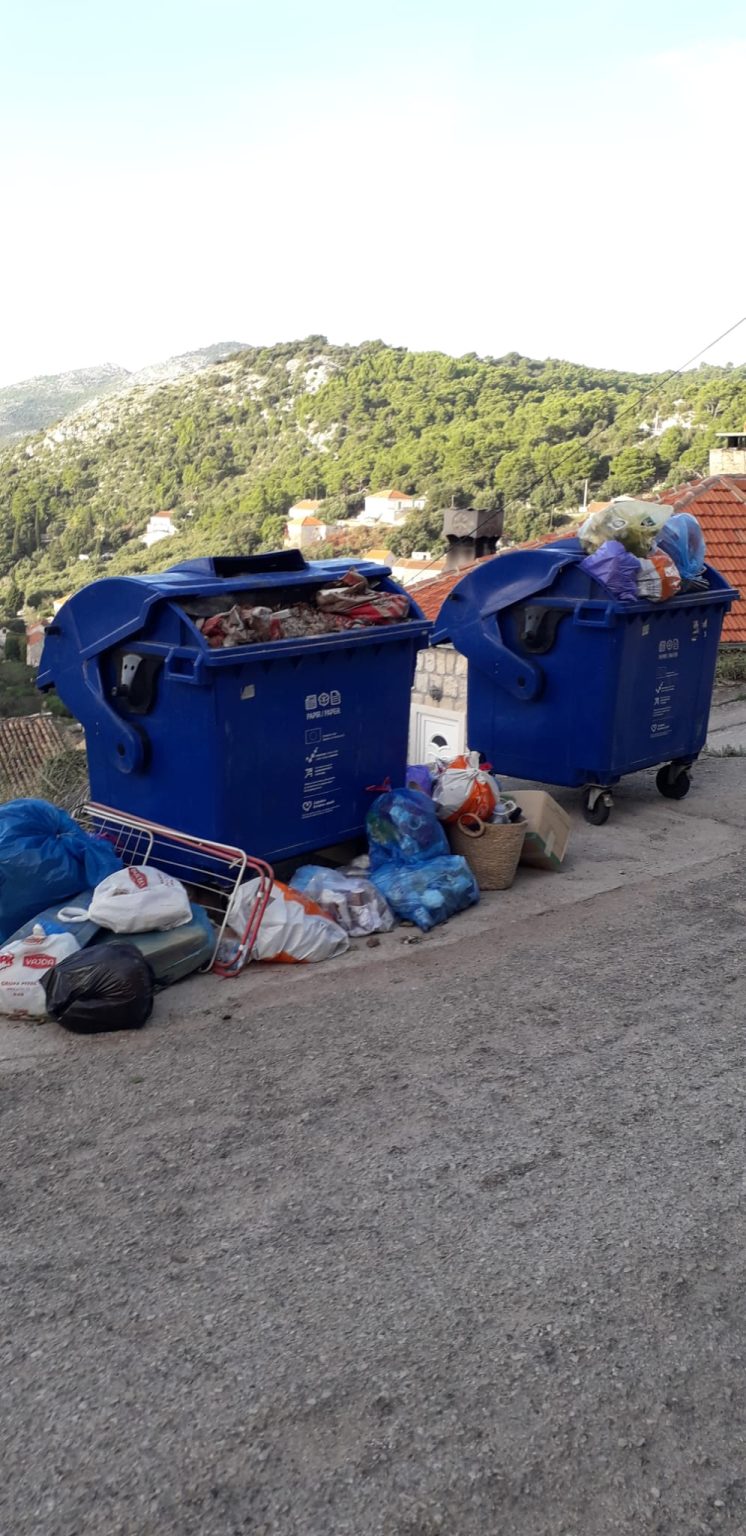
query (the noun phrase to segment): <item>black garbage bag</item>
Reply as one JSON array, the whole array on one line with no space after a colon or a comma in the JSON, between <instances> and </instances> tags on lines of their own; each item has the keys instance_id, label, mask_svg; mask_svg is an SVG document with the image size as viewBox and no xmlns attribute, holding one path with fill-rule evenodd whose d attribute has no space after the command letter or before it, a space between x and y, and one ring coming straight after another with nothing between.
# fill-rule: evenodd
<instances>
[{"instance_id":1,"label":"black garbage bag","mask_svg":"<svg viewBox=\"0 0 746 1536\"><path fill-rule=\"evenodd\" d=\"M85 1034L143 1027L152 1012L155 981L151 968L138 949L132 944L116 942L97 945L67 957L46 974L43 980L49 1013L64 1027L76 1033Z\"/></svg>"}]
</instances>

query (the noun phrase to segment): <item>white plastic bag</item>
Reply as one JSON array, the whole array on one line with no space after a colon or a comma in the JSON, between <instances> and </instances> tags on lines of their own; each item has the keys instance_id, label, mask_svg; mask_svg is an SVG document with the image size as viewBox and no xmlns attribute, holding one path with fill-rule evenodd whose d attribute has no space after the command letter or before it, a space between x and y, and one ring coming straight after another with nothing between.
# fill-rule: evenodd
<instances>
[{"instance_id":1,"label":"white plastic bag","mask_svg":"<svg viewBox=\"0 0 746 1536\"><path fill-rule=\"evenodd\" d=\"M439 775L435 783L432 796L439 820L449 823L456 823L462 814L474 814L484 821L490 821L495 808L501 797L500 785L487 769L480 767L479 752L470 752L454 758Z\"/></svg>"},{"instance_id":2,"label":"white plastic bag","mask_svg":"<svg viewBox=\"0 0 746 1536\"><path fill-rule=\"evenodd\" d=\"M349 946L349 938L342 928L328 917L308 896L275 882L250 956L252 960L292 963L316 962L335 957L345 952ZM227 916L227 925L240 940L245 932L258 891L259 880L250 880L239 887L230 903ZM221 954L221 958L233 958L233 954Z\"/></svg>"},{"instance_id":3,"label":"white plastic bag","mask_svg":"<svg viewBox=\"0 0 746 1536\"><path fill-rule=\"evenodd\" d=\"M89 920L114 933L137 933L173 929L192 921L192 911L187 892L178 880L154 868L133 866L111 874L96 887L88 909L64 908L59 914L60 920L71 922Z\"/></svg>"},{"instance_id":4,"label":"white plastic bag","mask_svg":"<svg viewBox=\"0 0 746 1536\"><path fill-rule=\"evenodd\" d=\"M49 934L37 923L28 937L6 944L0 951L0 1014L22 1018L43 1018L48 1014L46 996L42 982L45 975L60 961L80 949L74 936L64 933Z\"/></svg>"},{"instance_id":5,"label":"white plastic bag","mask_svg":"<svg viewBox=\"0 0 746 1536\"><path fill-rule=\"evenodd\" d=\"M291 890L304 892L325 913L351 936L359 937L379 932L388 932L394 927L395 918L385 899L362 873L352 870L345 872L309 865L297 870L291 882Z\"/></svg>"},{"instance_id":6,"label":"white plastic bag","mask_svg":"<svg viewBox=\"0 0 746 1536\"><path fill-rule=\"evenodd\" d=\"M579 530L578 537L585 550L594 551L610 539L619 542L630 552L640 558L647 556L657 535L661 532L671 514L670 507L646 502L627 496L619 496L586 518Z\"/></svg>"}]
</instances>

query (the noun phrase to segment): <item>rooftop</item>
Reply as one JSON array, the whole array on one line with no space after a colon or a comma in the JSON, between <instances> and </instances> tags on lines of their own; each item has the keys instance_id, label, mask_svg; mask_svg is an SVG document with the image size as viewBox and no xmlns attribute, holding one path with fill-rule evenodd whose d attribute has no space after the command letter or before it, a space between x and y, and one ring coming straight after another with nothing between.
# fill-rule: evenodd
<instances>
[{"instance_id":1,"label":"rooftop","mask_svg":"<svg viewBox=\"0 0 746 1536\"><path fill-rule=\"evenodd\" d=\"M701 524L707 549L707 559L732 585L746 595L746 476L717 475L707 477L697 482L663 492L658 499L678 511L691 511ZM746 644L746 606L743 602L736 604L725 618L722 638L725 644Z\"/></svg>"},{"instance_id":2,"label":"rooftop","mask_svg":"<svg viewBox=\"0 0 746 1536\"><path fill-rule=\"evenodd\" d=\"M363 558L381 564L391 565L396 563L396 557L393 552L385 548L373 548L364 552Z\"/></svg>"},{"instance_id":3,"label":"rooftop","mask_svg":"<svg viewBox=\"0 0 746 1536\"><path fill-rule=\"evenodd\" d=\"M412 494L406 493L394 487L368 493L372 499L379 500L385 499L397 501L411 501L415 499Z\"/></svg>"},{"instance_id":4,"label":"rooftop","mask_svg":"<svg viewBox=\"0 0 746 1536\"><path fill-rule=\"evenodd\" d=\"M0 719L0 794L11 794L15 796L38 793L45 764L50 757L63 751L71 744L63 725L49 714L40 714Z\"/></svg>"}]
</instances>

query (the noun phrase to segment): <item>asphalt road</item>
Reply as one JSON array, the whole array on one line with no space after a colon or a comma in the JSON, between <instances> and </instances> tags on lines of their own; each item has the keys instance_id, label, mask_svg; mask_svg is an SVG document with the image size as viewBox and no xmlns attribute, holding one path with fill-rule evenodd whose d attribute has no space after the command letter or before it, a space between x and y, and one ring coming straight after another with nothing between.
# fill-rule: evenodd
<instances>
[{"instance_id":1,"label":"asphalt road","mask_svg":"<svg viewBox=\"0 0 746 1536\"><path fill-rule=\"evenodd\" d=\"M746 821L746 771L739 761L709 768L702 805L721 835L714 859L692 800L675 812L679 854L697 830L697 861L534 916L495 901L480 929L451 925L448 942L390 943L346 963L174 988L167 1011L140 1035L76 1041L50 1025L17 1027L30 1046L9 1055L0 1082L2 1113L1 1531L9 1536L592 1536L684 1536L746 1529L746 1296L744 1001L745 828L729 829Z\"/></svg>"}]
</instances>

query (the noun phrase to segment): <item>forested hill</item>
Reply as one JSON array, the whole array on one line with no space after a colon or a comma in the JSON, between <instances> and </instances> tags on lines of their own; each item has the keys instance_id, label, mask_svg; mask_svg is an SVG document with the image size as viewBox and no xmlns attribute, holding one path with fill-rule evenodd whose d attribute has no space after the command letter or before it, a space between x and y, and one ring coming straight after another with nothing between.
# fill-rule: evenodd
<instances>
[{"instance_id":1,"label":"forested hill","mask_svg":"<svg viewBox=\"0 0 746 1536\"><path fill-rule=\"evenodd\" d=\"M746 417L746 368L701 368L678 377L632 375L510 355L499 359L410 352L375 342L341 348L316 337L267 349L249 349L175 383L102 399L43 433L25 439L0 453L0 593L7 602L22 594L32 609L100 574L156 568L193 553L259 550L278 545L287 508L302 497L327 498L324 521L351 515L361 506L364 491L392 484L426 495L428 511L417 523L416 540L438 535L441 508L459 491L477 506L488 507L497 489L505 495L508 531L520 538L546 526L552 511L577 507L587 476L592 494L641 491L690 478L706 469L708 449L717 431L741 425ZM180 531L166 546L149 552L138 542L150 514L170 509Z\"/></svg>"}]
</instances>

